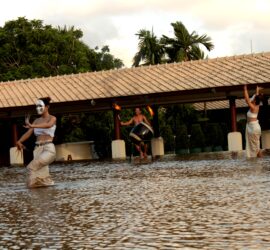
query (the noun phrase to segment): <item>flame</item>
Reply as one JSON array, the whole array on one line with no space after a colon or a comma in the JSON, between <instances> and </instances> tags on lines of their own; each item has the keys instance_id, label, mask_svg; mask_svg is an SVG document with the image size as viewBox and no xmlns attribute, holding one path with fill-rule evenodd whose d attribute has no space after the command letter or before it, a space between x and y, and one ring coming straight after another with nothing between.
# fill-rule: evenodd
<instances>
[{"instance_id":1,"label":"flame","mask_svg":"<svg viewBox=\"0 0 270 250\"><path fill-rule=\"evenodd\" d=\"M154 112L150 106L148 104L147 109L148 111L152 118L154 116Z\"/></svg>"},{"instance_id":2,"label":"flame","mask_svg":"<svg viewBox=\"0 0 270 250\"><path fill-rule=\"evenodd\" d=\"M113 103L113 107L115 110L119 110L120 111L121 110L121 106L120 106L115 103Z\"/></svg>"}]
</instances>

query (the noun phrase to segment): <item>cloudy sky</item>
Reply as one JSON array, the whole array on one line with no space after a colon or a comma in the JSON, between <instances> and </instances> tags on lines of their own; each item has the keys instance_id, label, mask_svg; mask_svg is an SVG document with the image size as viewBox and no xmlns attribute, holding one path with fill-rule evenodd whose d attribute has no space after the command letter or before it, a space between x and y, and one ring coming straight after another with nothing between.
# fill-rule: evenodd
<instances>
[{"instance_id":1,"label":"cloudy sky","mask_svg":"<svg viewBox=\"0 0 270 250\"><path fill-rule=\"evenodd\" d=\"M127 67L131 66L133 57L137 50L138 40L135 34L141 29L155 30L154 32L159 38L162 34L173 37L171 22L182 21L190 32L195 31L200 35L205 34L211 37L215 47L208 55L211 58L270 51L270 0L150 0L10 0L1 2L0 15L0 26L2 27L6 21L18 19L16 17L25 17L30 20L35 19L43 20L44 24L49 24L53 26L72 26L83 31L83 41L91 47L109 45L112 54L116 57L122 59Z\"/></svg>"}]
</instances>

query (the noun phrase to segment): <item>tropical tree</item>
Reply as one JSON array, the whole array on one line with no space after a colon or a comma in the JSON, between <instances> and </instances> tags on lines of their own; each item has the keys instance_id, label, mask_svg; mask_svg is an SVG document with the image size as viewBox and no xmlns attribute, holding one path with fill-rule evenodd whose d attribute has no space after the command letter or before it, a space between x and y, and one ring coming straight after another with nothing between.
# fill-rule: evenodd
<instances>
[{"instance_id":1,"label":"tropical tree","mask_svg":"<svg viewBox=\"0 0 270 250\"><path fill-rule=\"evenodd\" d=\"M163 35L161 42L165 46L166 52L168 58L168 62L176 62L193 60L204 59L204 53L200 46L204 47L209 51L213 49L214 47L213 43L211 42L211 38L205 34L200 36L194 31L190 34L189 32L182 22L171 23L172 27L173 26L175 38L170 38L164 35Z\"/></svg>"},{"instance_id":2,"label":"tropical tree","mask_svg":"<svg viewBox=\"0 0 270 250\"><path fill-rule=\"evenodd\" d=\"M142 61L142 65L153 65L162 63L165 54L164 47L160 42L160 39L157 38L153 32L153 30L151 31L147 31L149 30L142 29L136 34L139 38L138 51L135 55L133 59L133 66L138 67Z\"/></svg>"},{"instance_id":3,"label":"tropical tree","mask_svg":"<svg viewBox=\"0 0 270 250\"><path fill-rule=\"evenodd\" d=\"M99 52L90 48L80 40L83 36L83 32L73 27L67 28L65 25L63 28L59 27L55 28L50 25L43 25L42 20L28 20L23 17L17 18L19 19L6 22L4 26L0 28L0 81L51 76L76 73L82 72L104 70L118 68L123 66L122 61L110 55L108 45L103 52L101 57Z\"/></svg>"},{"instance_id":4,"label":"tropical tree","mask_svg":"<svg viewBox=\"0 0 270 250\"><path fill-rule=\"evenodd\" d=\"M100 50L98 46L97 46L93 52L92 50L89 54L89 58L90 64L92 69L96 71L114 69L118 69L123 67L124 65L122 61L122 60L119 59L110 54L110 50L108 45L106 45L101 48Z\"/></svg>"}]
</instances>

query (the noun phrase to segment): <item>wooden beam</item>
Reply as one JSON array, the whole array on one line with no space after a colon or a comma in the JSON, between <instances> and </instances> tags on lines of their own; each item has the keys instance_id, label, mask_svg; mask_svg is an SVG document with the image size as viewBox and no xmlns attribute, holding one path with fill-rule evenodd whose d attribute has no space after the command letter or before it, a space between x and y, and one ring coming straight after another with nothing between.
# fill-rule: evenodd
<instances>
[{"instance_id":1,"label":"wooden beam","mask_svg":"<svg viewBox=\"0 0 270 250\"><path fill-rule=\"evenodd\" d=\"M102 111L111 110L111 103L116 102L123 108L134 108L138 106L157 105L166 105L192 103L209 101L228 100L229 96L234 96L237 98L243 98L243 85L232 86L211 88L177 91L145 94L130 96L122 96L110 98L106 98L91 100L83 100L60 103L52 103L50 110L53 115L62 114L86 112L88 113ZM35 116L35 106L33 105L20 107L4 108L0 109L0 118L9 118L24 117L26 113L31 113ZM263 92L270 95L270 83L263 83L258 85L264 87ZM256 84L249 84L249 89L255 91Z\"/></svg>"}]
</instances>

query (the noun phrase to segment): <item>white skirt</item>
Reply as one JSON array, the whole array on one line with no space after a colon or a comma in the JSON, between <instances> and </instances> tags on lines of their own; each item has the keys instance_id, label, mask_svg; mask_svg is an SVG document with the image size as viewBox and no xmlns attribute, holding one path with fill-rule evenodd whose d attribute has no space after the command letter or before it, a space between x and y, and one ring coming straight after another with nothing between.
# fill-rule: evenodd
<instances>
[{"instance_id":1,"label":"white skirt","mask_svg":"<svg viewBox=\"0 0 270 250\"><path fill-rule=\"evenodd\" d=\"M55 159L56 155L55 147L53 143L49 143L42 146L36 146L36 147L34 151L34 159L27 165L28 175L27 186L30 188L48 186L54 185L54 181L52 180L50 175L49 172L49 167L48 165L52 163Z\"/></svg>"},{"instance_id":2,"label":"white skirt","mask_svg":"<svg viewBox=\"0 0 270 250\"><path fill-rule=\"evenodd\" d=\"M257 121L247 122L246 127L246 135L245 133L246 141L246 154L248 158L252 157L256 157L260 150L260 146L261 128L259 123L257 119Z\"/></svg>"}]
</instances>

